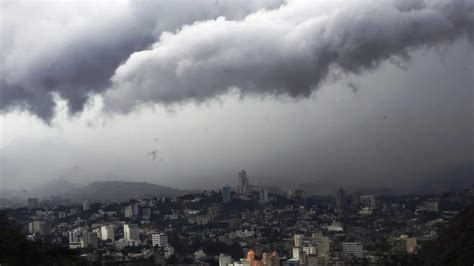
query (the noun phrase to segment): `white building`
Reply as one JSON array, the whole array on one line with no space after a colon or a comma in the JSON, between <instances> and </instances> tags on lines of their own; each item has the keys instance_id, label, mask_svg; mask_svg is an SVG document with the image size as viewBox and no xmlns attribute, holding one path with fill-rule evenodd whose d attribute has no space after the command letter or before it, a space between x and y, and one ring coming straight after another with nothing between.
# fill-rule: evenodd
<instances>
[{"instance_id":1,"label":"white building","mask_svg":"<svg viewBox=\"0 0 474 266\"><path fill-rule=\"evenodd\" d=\"M343 257L346 258L362 258L363 256L363 247L361 243L359 242L344 242L342 243L343 251Z\"/></svg>"},{"instance_id":2,"label":"white building","mask_svg":"<svg viewBox=\"0 0 474 266\"><path fill-rule=\"evenodd\" d=\"M303 241L304 235L300 234L295 234L293 237L294 241L294 245L292 246L296 247L301 248L303 244Z\"/></svg>"},{"instance_id":3,"label":"white building","mask_svg":"<svg viewBox=\"0 0 474 266\"><path fill-rule=\"evenodd\" d=\"M226 255L221 253L219 256L219 266L228 266L232 261L232 260L231 256Z\"/></svg>"},{"instance_id":4,"label":"white building","mask_svg":"<svg viewBox=\"0 0 474 266\"><path fill-rule=\"evenodd\" d=\"M373 195L362 195L360 198L360 202L362 206L363 207L371 209L375 209L376 207L376 197Z\"/></svg>"},{"instance_id":5,"label":"white building","mask_svg":"<svg viewBox=\"0 0 474 266\"><path fill-rule=\"evenodd\" d=\"M317 253L317 248L314 246L305 246L302 248L303 252L304 253L310 255L316 255Z\"/></svg>"},{"instance_id":6,"label":"white building","mask_svg":"<svg viewBox=\"0 0 474 266\"><path fill-rule=\"evenodd\" d=\"M167 247L169 246L168 239L167 235L163 233L159 233L157 234L153 234L152 237L152 245L155 246L163 247Z\"/></svg>"},{"instance_id":7,"label":"white building","mask_svg":"<svg viewBox=\"0 0 474 266\"><path fill-rule=\"evenodd\" d=\"M125 224L124 226L123 224L124 234L124 239L127 241L131 241L129 240L136 241L140 241L139 232L139 227L135 224Z\"/></svg>"},{"instance_id":8,"label":"white building","mask_svg":"<svg viewBox=\"0 0 474 266\"><path fill-rule=\"evenodd\" d=\"M101 240L105 241L108 240L114 241L115 240L114 227L110 225L108 226L101 226Z\"/></svg>"}]
</instances>

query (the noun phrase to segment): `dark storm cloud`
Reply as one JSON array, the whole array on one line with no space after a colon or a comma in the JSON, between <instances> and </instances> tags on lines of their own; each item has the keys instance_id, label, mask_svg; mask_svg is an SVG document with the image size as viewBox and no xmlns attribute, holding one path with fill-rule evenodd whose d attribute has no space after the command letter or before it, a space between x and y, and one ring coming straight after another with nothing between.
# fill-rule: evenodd
<instances>
[{"instance_id":1,"label":"dark storm cloud","mask_svg":"<svg viewBox=\"0 0 474 266\"><path fill-rule=\"evenodd\" d=\"M249 3L217 3L213 1L203 1L196 7L189 2L172 3L167 1L158 3L138 1L133 1L124 5L120 3L79 3L75 5L71 3L62 3L2 2L2 20L1 27L2 39L1 52L0 111L7 112L16 108L27 110L48 121L54 114L54 94L66 100L71 113L82 111L90 96L101 92L109 86L109 81L118 66L129 57L131 53L144 49L164 30L173 30L182 25L198 20L217 17L219 15L226 15L233 18L239 18L262 7L278 6L278 2L266 2L256 1ZM78 8L77 14L73 12ZM86 5L90 5L88 10Z\"/></svg>"},{"instance_id":2,"label":"dark storm cloud","mask_svg":"<svg viewBox=\"0 0 474 266\"><path fill-rule=\"evenodd\" d=\"M48 121L54 115L55 95L65 99L71 112L80 112L91 95L103 94L108 110L126 112L143 103L171 103L189 101L202 101L224 93L235 86L245 94L266 94L302 97L310 95L334 68L347 72L355 73L374 68L384 59L408 57L410 49L447 42L466 36L472 40L474 23L474 1L435 1L391 2L387 1L353 2L289 2L278 8L280 2L237 2L203 1L196 5L189 2L150 2L134 1L126 4L89 3L91 11L84 12L86 3L80 3L75 6L70 3L32 3L2 2L2 31L0 94L0 111L7 112L16 108L25 109Z\"/></svg>"},{"instance_id":3,"label":"dark storm cloud","mask_svg":"<svg viewBox=\"0 0 474 266\"><path fill-rule=\"evenodd\" d=\"M473 40L474 16L474 1L419 1L407 2L371 1L365 2L315 3L311 2L290 2L278 9L253 13L241 20L229 20L223 17L213 20L198 22L184 27L176 33L167 32L162 34L159 41L149 49L132 54L128 60L118 68L112 79L113 85L105 95L106 107L111 110L126 112L143 103L160 103L165 104L190 101L202 101L227 92L230 88L237 87L244 94L254 94L287 95L295 97L305 97L311 94L333 69L347 73L357 73L375 68L383 60L394 58L408 58L411 50L422 47L430 47L462 38Z\"/></svg>"}]
</instances>

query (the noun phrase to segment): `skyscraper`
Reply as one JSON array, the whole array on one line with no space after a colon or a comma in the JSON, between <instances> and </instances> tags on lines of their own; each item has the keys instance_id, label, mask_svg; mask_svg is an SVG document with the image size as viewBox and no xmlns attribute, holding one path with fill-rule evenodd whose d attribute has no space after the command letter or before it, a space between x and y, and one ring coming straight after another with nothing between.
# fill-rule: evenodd
<instances>
[{"instance_id":1,"label":"skyscraper","mask_svg":"<svg viewBox=\"0 0 474 266\"><path fill-rule=\"evenodd\" d=\"M346 197L345 192L341 187L336 193L336 208L340 210L345 208L346 202Z\"/></svg>"},{"instance_id":2,"label":"skyscraper","mask_svg":"<svg viewBox=\"0 0 474 266\"><path fill-rule=\"evenodd\" d=\"M227 185L223 187L222 192L222 198L224 203L229 202L231 199L231 188Z\"/></svg>"},{"instance_id":3,"label":"skyscraper","mask_svg":"<svg viewBox=\"0 0 474 266\"><path fill-rule=\"evenodd\" d=\"M140 240L139 233L139 227L135 224L125 224L124 226L123 224L124 232L124 239L127 240L139 241Z\"/></svg>"},{"instance_id":4,"label":"skyscraper","mask_svg":"<svg viewBox=\"0 0 474 266\"><path fill-rule=\"evenodd\" d=\"M261 192L259 194L260 198L260 201L263 202L269 202L269 194L267 190L263 189L259 191Z\"/></svg>"},{"instance_id":5,"label":"skyscraper","mask_svg":"<svg viewBox=\"0 0 474 266\"><path fill-rule=\"evenodd\" d=\"M114 231L114 227L112 226L101 226L101 240L106 241L106 240L110 240L114 241L115 239Z\"/></svg>"},{"instance_id":6,"label":"skyscraper","mask_svg":"<svg viewBox=\"0 0 474 266\"><path fill-rule=\"evenodd\" d=\"M82 204L83 204L83 209L84 211L89 209L90 207L89 201L88 200L84 200Z\"/></svg>"},{"instance_id":7,"label":"skyscraper","mask_svg":"<svg viewBox=\"0 0 474 266\"><path fill-rule=\"evenodd\" d=\"M241 170L241 171L239 174L239 180L237 192L241 195L246 195L250 192L249 181L247 177L246 172L245 170Z\"/></svg>"}]
</instances>

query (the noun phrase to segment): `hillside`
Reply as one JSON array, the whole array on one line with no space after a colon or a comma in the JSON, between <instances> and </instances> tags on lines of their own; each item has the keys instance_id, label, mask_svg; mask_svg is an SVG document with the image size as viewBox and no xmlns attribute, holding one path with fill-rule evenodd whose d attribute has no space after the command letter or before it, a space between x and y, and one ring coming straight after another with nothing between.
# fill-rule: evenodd
<instances>
[{"instance_id":1,"label":"hillside","mask_svg":"<svg viewBox=\"0 0 474 266\"><path fill-rule=\"evenodd\" d=\"M474 205L471 205L454 218L445 229L440 232L438 238L434 241L422 247L419 253L419 261L421 261L423 265L474 265Z\"/></svg>"},{"instance_id":2,"label":"hillside","mask_svg":"<svg viewBox=\"0 0 474 266\"><path fill-rule=\"evenodd\" d=\"M180 190L145 182L134 182L112 181L97 181L82 187L73 189L64 193L58 194L62 197L71 199L73 201L80 202L84 200L88 200L92 202L119 201L124 201L132 199L137 199L167 196L176 196L188 193L188 191Z\"/></svg>"}]
</instances>

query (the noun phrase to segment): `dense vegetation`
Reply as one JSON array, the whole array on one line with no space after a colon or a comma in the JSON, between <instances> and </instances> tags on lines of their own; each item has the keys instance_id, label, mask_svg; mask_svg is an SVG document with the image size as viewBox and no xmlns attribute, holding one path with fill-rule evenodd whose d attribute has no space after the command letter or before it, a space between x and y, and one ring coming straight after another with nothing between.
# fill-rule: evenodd
<instances>
[{"instance_id":1,"label":"dense vegetation","mask_svg":"<svg viewBox=\"0 0 474 266\"><path fill-rule=\"evenodd\" d=\"M18 227L14 226L8 219L5 214L0 213L0 265L7 265L88 265L85 261L81 260L77 254L73 251L65 248L56 247L40 242L35 242L27 240L25 236Z\"/></svg>"}]
</instances>

